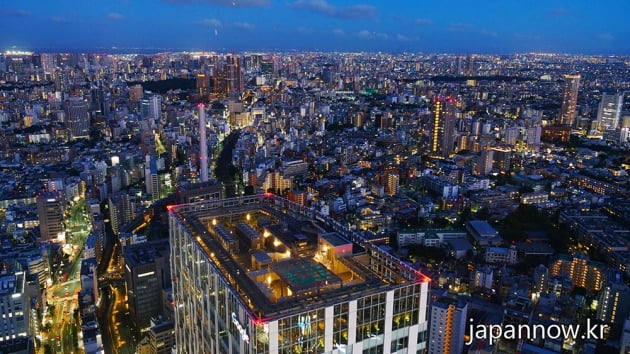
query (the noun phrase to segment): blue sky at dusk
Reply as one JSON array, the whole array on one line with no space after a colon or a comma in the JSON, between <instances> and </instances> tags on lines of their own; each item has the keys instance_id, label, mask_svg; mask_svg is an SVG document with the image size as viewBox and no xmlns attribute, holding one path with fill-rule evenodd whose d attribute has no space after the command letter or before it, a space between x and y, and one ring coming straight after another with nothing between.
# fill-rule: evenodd
<instances>
[{"instance_id":1,"label":"blue sky at dusk","mask_svg":"<svg viewBox=\"0 0 630 354\"><path fill-rule=\"evenodd\" d=\"M376 1L290 0L114 0L106 1L86 0L26 1L4 2L0 10L0 49L16 48L26 50L66 50L111 51L113 46L121 50L140 49L145 51L171 49L231 51L256 50L380 51L397 52L506 53L537 51L594 54L630 54L630 27L627 23L630 1L625 0L571 1L545 0Z\"/></svg>"}]
</instances>

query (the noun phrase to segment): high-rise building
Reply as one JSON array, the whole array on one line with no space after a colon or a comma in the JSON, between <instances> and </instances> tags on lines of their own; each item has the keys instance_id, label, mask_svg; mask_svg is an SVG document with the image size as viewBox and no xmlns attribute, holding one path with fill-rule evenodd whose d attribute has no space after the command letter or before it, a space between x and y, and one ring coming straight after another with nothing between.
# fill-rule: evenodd
<instances>
[{"instance_id":1,"label":"high-rise building","mask_svg":"<svg viewBox=\"0 0 630 354\"><path fill-rule=\"evenodd\" d=\"M142 99L144 94L142 85L138 84L135 85L130 87L129 91L130 99L130 103L138 103Z\"/></svg>"},{"instance_id":2,"label":"high-rise building","mask_svg":"<svg viewBox=\"0 0 630 354\"><path fill-rule=\"evenodd\" d=\"M487 175L492 171L495 151L491 149L485 149L481 151L481 152L476 165L475 172L482 175Z\"/></svg>"},{"instance_id":3,"label":"high-rise building","mask_svg":"<svg viewBox=\"0 0 630 354\"><path fill-rule=\"evenodd\" d=\"M352 231L320 213L315 219L310 209L268 194L168 207L175 314L176 351L182 353L331 353L335 352L356 353L415 353L426 348L426 313L429 279ZM300 232L301 225L314 222L319 232ZM234 225L248 223L249 233L240 233ZM359 253L353 253L359 243L365 250Z\"/></svg>"},{"instance_id":4,"label":"high-rise building","mask_svg":"<svg viewBox=\"0 0 630 354\"><path fill-rule=\"evenodd\" d=\"M619 125L624 96L623 93L619 94L608 94L604 93L600 102L597 118L598 130L601 131L615 130Z\"/></svg>"},{"instance_id":5,"label":"high-rise building","mask_svg":"<svg viewBox=\"0 0 630 354\"><path fill-rule=\"evenodd\" d=\"M59 191L44 191L37 196L37 210L39 221L41 239L46 241L51 240L63 239L65 234L64 222L64 199Z\"/></svg>"},{"instance_id":6,"label":"high-rise building","mask_svg":"<svg viewBox=\"0 0 630 354\"><path fill-rule=\"evenodd\" d=\"M199 130L200 155L200 182L208 182L208 158L207 141L206 132L205 111L205 106L201 103L197 106L198 110L199 127L198 132Z\"/></svg>"},{"instance_id":7,"label":"high-rise building","mask_svg":"<svg viewBox=\"0 0 630 354\"><path fill-rule=\"evenodd\" d=\"M630 288L623 281L623 277L620 273L614 272L610 272L615 274L616 278L610 279L602 288L599 295L599 300L597 312L597 319L610 324L621 324L630 314Z\"/></svg>"},{"instance_id":8,"label":"high-rise building","mask_svg":"<svg viewBox=\"0 0 630 354\"><path fill-rule=\"evenodd\" d=\"M467 305L465 302L443 296L431 305L429 340L428 354L457 353L463 353L465 328L467 317Z\"/></svg>"},{"instance_id":9,"label":"high-rise building","mask_svg":"<svg viewBox=\"0 0 630 354\"><path fill-rule=\"evenodd\" d=\"M431 132L430 151L433 155L442 156L448 156L453 152L455 140L455 120L456 114L455 110L456 106L456 100L451 97L438 96L434 100L433 119Z\"/></svg>"},{"instance_id":10,"label":"high-rise building","mask_svg":"<svg viewBox=\"0 0 630 354\"><path fill-rule=\"evenodd\" d=\"M527 133L526 142L527 140L527 148L529 151L538 152L540 149L541 142L542 128L542 127L538 125L528 128Z\"/></svg>"},{"instance_id":11,"label":"high-rise building","mask_svg":"<svg viewBox=\"0 0 630 354\"><path fill-rule=\"evenodd\" d=\"M134 204L131 200L130 196L124 192L120 192L111 196L108 200L110 219L112 230L116 236L120 231L121 226L129 222L133 219L135 215Z\"/></svg>"},{"instance_id":12,"label":"high-rise building","mask_svg":"<svg viewBox=\"0 0 630 354\"><path fill-rule=\"evenodd\" d=\"M90 121L88 111L88 103L80 97L71 97L64 102L65 120L65 125L68 129L72 139L83 138L89 137L89 133Z\"/></svg>"},{"instance_id":13,"label":"high-rise building","mask_svg":"<svg viewBox=\"0 0 630 354\"><path fill-rule=\"evenodd\" d=\"M241 57L237 55L231 55L226 57L225 71L226 89L228 93L235 92L241 92L244 90L244 86L243 71L241 65Z\"/></svg>"},{"instance_id":14,"label":"high-rise building","mask_svg":"<svg viewBox=\"0 0 630 354\"><path fill-rule=\"evenodd\" d=\"M0 343L19 337L26 337L32 334L33 329L31 307L32 301L34 296L29 294L30 287L26 281L26 274L22 272L17 272L8 274L0 275ZM37 294L36 288L33 294Z\"/></svg>"},{"instance_id":15,"label":"high-rise building","mask_svg":"<svg viewBox=\"0 0 630 354\"><path fill-rule=\"evenodd\" d=\"M163 290L171 287L171 280L169 260L169 243L165 240L160 242L142 243L125 246L123 252L125 267L125 279L127 286L127 298L130 313L137 330L141 332L150 327L150 318L164 315Z\"/></svg>"},{"instance_id":16,"label":"high-rise building","mask_svg":"<svg viewBox=\"0 0 630 354\"><path fill-rule=\"evenodd\" d=\"M154 201L160 198L160 187L158 171L157 165L157 161L153 155L146 155L145 160L145 186L147 194L151 195L151 199Z\"/></svg>"},{"instance_id":17,"label":"high-rise building","mask_svg":"<svg viewBox=\"0 0 630 354\"><path fill-rule=\"evenodd\" d=\"M579 86L581 77L579 73L574 75L564 75L565 81L562 99L562 103L560 115L560 125L573 126L575 119L577 115L577 102Z\"/></svg>"},{"instance_id":18,"label":"high-rise building","mask_svg":"<svg viewBox=\"0 0 630 354\"><path fill-rule=\"evenodd\" d=\"M388 195L393 196L397 194L398 193L400 176L399 176L398 172L394 171L387 171L386 174L385 187L385 191Z\"/></svg>"}]
</instances>

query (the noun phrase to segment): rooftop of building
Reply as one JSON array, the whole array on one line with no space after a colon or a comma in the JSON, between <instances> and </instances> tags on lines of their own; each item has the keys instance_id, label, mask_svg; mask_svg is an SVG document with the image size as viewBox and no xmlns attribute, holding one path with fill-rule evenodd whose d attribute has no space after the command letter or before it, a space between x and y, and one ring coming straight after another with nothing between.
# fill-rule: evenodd
<instances>
[{"instance_id":1,"label":"rooftop of building","mask_svg":"<svg viewBox=\"0 0 630 354\"><path fill-rule=\"evenodd\" d=\"M302 311L307 307L324 306L353 297L379 293L416 282L429 282L428 278L333 220L321 215L313 215L314 211L269 194L213 201L169 207L170 214L181 223L199 245L217 271L239 295L243 304L258 318L269 318ZM246 224L261 237L253 238L242 231L242 222ZM225 247L227 240L238 241L238 247ZM260 225L259 219L272 220L272 224Z\"/></svg>"},{"instance_id":2,"label":"rooftop of building","mask_svg":"<svg viewBox=\"0 0 630 354\"><path fill-rule=\"evenodd\" d=\"M133 245L125 246L123 250L125 262L132 268L138 266L154 263L156 259L161 258L168 257L169 253L169 244L167 240L158 241L147 243L142 243Z\"/></svg>"}]
</instances>

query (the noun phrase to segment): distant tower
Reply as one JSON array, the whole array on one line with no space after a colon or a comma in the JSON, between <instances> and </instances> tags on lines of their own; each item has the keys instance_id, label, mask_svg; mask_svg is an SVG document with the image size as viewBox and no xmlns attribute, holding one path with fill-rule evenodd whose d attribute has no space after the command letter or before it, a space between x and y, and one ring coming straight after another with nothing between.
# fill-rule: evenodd
<instances>
[{"instance_id":1,"label":"distant tower","mask_svg":"<svg viewBox=\"0 0 630 354\"><path fill-rule=\"evenodd\" d=\"M621 94L608 94L604 93L600 102L597 118L598 128L601 131L615 130L619 125L624 96Z\"/></svg>"},{"instance_id":2,"label":"distant tower","mask_svg":"<svg viewBox=\"0 0 630 354\"><path fill-rule=\"evenodd\" d=\"M431 132L430 150L433 155L446 156L450 155L454 151L455 133L455 105L456 101L455 98L439 96L434 99L433 122Z\"/></svg>"},{"instance_id":3,"label":"distant tower","mask_svg":"<svg viewBox=\"0 0 630 354\"><path fill-rule=\"evenodd\" d=\"M71 97L64 103L64 109L66 116L65 124L71 135L72 140L79 138L87 138L89 135L89 123L88 106L87 102L80 97Z\"/></svg>"},{"instance_id":4,"label":"distant tower","mask_svg":"<svg viewBox=\"0 0 630 354\"><path fill-rule=\"evenodd\" d=\"M574 124L577 113L576 109L577 105L578 91L581 77L578 73L574 75L564 75L565 81L560 118L560 125L564 125L571 126Z\"/></svg>"},{"instance_id":5,"label":"distant tower","mask_svg":"<svg viewBox=\"0 0 630 354\"><path fill-rule=\"evenodd\" d=\"M205 110L204 105L205 104L201 103L196 107L198 108L199 128L200 154L200 174L201 182L208 182L208 157L206 135Z\"/></svg>"}]
</instances>

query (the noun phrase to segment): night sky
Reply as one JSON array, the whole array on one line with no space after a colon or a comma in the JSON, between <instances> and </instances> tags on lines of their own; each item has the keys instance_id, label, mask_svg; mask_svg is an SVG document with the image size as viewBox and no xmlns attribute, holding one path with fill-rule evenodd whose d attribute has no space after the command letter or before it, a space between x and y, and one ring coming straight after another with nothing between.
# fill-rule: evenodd
<instances>
[{"instance_id":1,"label":"night sky","mask_svg":"<svg viewBox=\"0 0 630 354\"><path fill-rule=\"evenodd\" d=\"M408 1L398 0L362 1L302 0L76 0L24 0L20 1L4 1L0 10L0 50L15 49L38 51L52 50L101 51L213 50L219 51L270 50L423 52L504 54L535 51L583 54L630 54L630 0L569 1L549 0L502 0Z\"/></svg>"}]
</instances>

